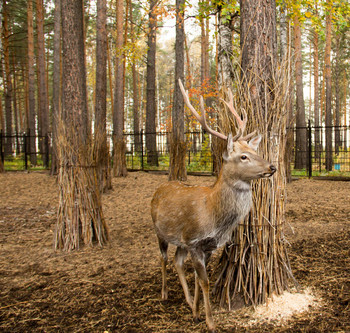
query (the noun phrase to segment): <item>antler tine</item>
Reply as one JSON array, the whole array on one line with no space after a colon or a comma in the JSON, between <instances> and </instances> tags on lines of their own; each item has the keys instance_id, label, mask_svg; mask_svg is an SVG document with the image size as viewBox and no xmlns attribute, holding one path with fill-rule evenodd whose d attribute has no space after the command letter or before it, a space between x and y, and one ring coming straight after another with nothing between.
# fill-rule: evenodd
<instances>
[{"instance_id":1,"label":"antler tine","mask_svg":"<svg viewBox=\"0 0 350 333\"><path fill-rule=\"evenodd\" d=\"M226 100L221 99L227 106L235 118L239 129L241 129L241 130L242 136L244 132L247 124L247 115L245 111L243 109L243 121L236 111L233 104L233 95L231 90L229 90L229 102L224 101Z\"/></svg>"},{"instance_id":2,"label":"antler tine","mask_svg":"<svg viewBox=\"0 0 350 333\"><path fill-rule=\"evenodd\" d=\"M200 98L200 106L202 111L202 115L200 116L193 106L191 104L189 98L188 91L185 91L181 80L179 78L179 84L185 103L190 110L206 131L211 134L222 139L227 140L227 136L212 129L208 126L205 117L205 112L204 101L202 95Z\"/></svg>"}]
</instances>

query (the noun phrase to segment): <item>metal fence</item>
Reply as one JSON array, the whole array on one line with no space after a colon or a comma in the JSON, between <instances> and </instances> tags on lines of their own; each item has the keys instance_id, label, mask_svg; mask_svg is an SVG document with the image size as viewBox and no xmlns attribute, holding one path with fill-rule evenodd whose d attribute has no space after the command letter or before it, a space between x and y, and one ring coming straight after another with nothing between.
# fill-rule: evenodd
<instances>
[{"instance_id":1,"label":"metal fence","mask_svg":"<svg viewBox=\"0 0 350 333\"><path fill-rule=\"evenodd\" d=\"M127 168L134 171L138 170L145 171L166 171L169 167L169 157L171 132L144 133L142 130L140 134L128 133L125 134L126 148L126 154ZM186 165L188 172L213 172L213 160L211 147L212 145L211 136L203 132L189 132L185 133L187 145ZM155 150L147 147L147 137L152 135L155 136L156 140ZM149 158L151 154L156 156L157 163L152 163Z\"/></svg>"},{"instance_id":2,"label":"metal fence","mask_svg":"<svg viewBox=\"0 0 350 333\"><path fill-rule=\"evenodd\" d=\"M20 170L37 169L48 168L50 163L51 144L49 135L45 136L31 135L29 131L12 135L4 135L2 131L0 131L0 152L1 158L6 170L12 170L16 171Z\"/></svg>"},{"instance_id":3,"label":"metal fence","mask_svg":"<svg viewBox=\"0 0 350 333\"><path fill-rule=\"evenodd\" d=\"M307 127L297 127L292 129L294 136L293 152L291 164L295 174L300 175L304 172L310 177L319 176L350 177L350 126L311 126L310 121ZM298 138L305 136L306 142L305 146L301 145L297 145Z\"/></svg>"},{"instance_id":4,"label":"metal fence","mask_svg":"<svg viewBox=\"0 0 350 333\"><path fill-rule=\"evenodd\" d=\"M289 147L292 174L296 176L319 176L350 177L350 126L326 127L322 126L316 127L309 124L308 126L289 129L292 143ZM169 155L171 132L146 133L142 131L138 134L125 133L127 169L131 170L150 171L167 171L169 167ZM0 131L0 147L1 157L7 170L25 170L35 168L49 167L51 144L49 136L32 136L27 133L9 136L4 135ZM201 131L186 133L187 150L186 165L188 172L210 173L214 171L211 136ZM147 136L153 136L156 142L155 149L151 150L147 145ZM327 130L330 134L331 143L326 150L326 140ZM295 144L299 137L304 137L304 145ZM108 136L111 149L113 145L112 136ZM152 163L150 157L156 155L156 163ZM36 158L35 166L31 163L34 154ZM36 150L30 148L34 144Z\"/></svg>"}]
</instances>

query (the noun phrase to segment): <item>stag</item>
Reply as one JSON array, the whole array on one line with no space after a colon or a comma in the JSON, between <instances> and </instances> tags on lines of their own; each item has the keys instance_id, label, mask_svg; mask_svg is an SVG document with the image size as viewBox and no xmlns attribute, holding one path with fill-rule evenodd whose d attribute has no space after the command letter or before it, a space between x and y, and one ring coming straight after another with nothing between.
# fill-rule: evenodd
<instances>
[{"instance_id":1,"label":"stag","mask_svg":"<svg viewBox=\"0 0 350 333\"><path fill-rule=\"evenodd\" d=\"M223 166L214 185L209 187L201 186L191 186L175 181L168 182L162 185L156 190L151 203L151 213L161 253L162 279L162 286L161 295L163 300L168 299L168 293L166 277L166 268L168 260L167 252L169 243L177 247L174 260L176 269L188 304L191 308L195 322L199 322L199 311L200 287L203 294L207 328L211 332L216 332L209 297L209 282L206 269L206 265L213 251L223 246L230 240L233 230L247 215L251 209L252 199L251 181L255 179L271 177L276 170L275 166L259 156L256 151L261 140L261 135L254 136L254 132L244 136L248 116L243 112L243 120L237 113L233 105L233 98L231 92L229 102L224 101L235 118L237 125L237 134L227 136L210 128L205 119L205 112L203 98L200 99L201 115L199 115L190 102L188 93L184 88L181 81L179 82L185 103L207 132L217 137L227 141L227 148L223 156ZM194 297L193 299L188 287L183 266L188 252L191 257L195 272L195 284Z\"/></svg>"}]
</instances>

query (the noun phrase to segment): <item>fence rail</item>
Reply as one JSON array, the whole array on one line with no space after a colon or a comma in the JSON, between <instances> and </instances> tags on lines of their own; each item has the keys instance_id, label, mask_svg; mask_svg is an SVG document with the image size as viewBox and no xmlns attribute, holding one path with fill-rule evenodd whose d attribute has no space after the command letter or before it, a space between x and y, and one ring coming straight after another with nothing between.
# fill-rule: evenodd
<instances>
[{"instance_id":1,"label":"fence rail","mask_svg":"<svg viewBox=\"0 0 350 333\"><path fill-rule=\"evenodd\" d=\"M350 126L329 127L321 126L315 127L310 124L305 127L296 127L289 129L292 144L289 147L292 174L296 176L319 176L350 177ZM8 136L0 132L0 151L2 160L7 170L26 170L36 168L48 168L50 161L51 143L50 136L36 136L25 133ZM167 171L169 167L170 132L146 133L142 131L138 133L125 133L127 169L131 170L150 171L160 170ZM186 133L187 151L186 165L189 172L210 173L214 171L211 136L201 131ZM113 144L112 136L108 135L111 152ZM152 148L149 143L152 136L155 143ZM303 144L298 143L301 137L305 139ZM327 147L327 134L331 140Z\"/></svg>"},{"instance_id":2,"label":"fence rail","mask_svg":"<svg viewBox=\"0 0 350 333\"><path fill-rule=\"evenodd\" d=\"M2 131L0 131L0 151L1 159L7 170L27 170L33 168L49 168L51 157L51 143L50 136L31 135L29 130L25 133L17 133L13 135L4 135Z\"/></svg>"}]
</instances>

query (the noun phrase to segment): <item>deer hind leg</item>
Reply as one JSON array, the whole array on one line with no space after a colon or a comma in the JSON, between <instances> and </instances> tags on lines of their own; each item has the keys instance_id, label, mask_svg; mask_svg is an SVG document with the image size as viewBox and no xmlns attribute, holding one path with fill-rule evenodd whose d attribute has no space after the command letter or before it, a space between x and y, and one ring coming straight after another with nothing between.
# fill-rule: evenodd
<instances>
[{"instance_id":1,"label":"deer hind leg","mask_svg":"<svg viewBox=\"0 0 350 333\"><path fill-rule=\"evenodd\" d=\"M195 272L195 288L193 306L193 310L192 308L193 314L193 318L196 323L199 323L200 319L199 320L200 315L199 311L200 295L200 288L198 275L196 271Z\"/></svg>"},{"instance_id":2,"label":"deer hind leg","mask_svg":"<svg viewBox=\"0 0 350 333\"><path fill-rule=\"evenodd\" d=\"M193 302L192 297L190 293L186 279L184 270L183 268L184 262L187 256L188 251L185 249L181 247L177 247L177 249L175 255L175 266L178 273L179 278L184 291L185 297L187 302L191 308L192 310L193 306Z\"/></svg>"},{"instance_id":3,"label":"deer hind leg","mask_svg":"<svg viewBox=\"0 0 350 333\"><path fill-rule=\"evenodd\" d=\"M158 237L159 246L161 254L161 259L162 279L162 289L161 294L162 300L167 300L168 298L167 279L167 267L168 257L167 253L168 247L168 243L164 240Z\"/></svg>"},{"instance_id":4,"label":"deer hind leg","mask_svg":"<svg viewBox=\"0 0 350 333\"><path fill-rule=\"evenodd\" d=\"M194 266L197 276L198 281L203 293L204 303L206 318L206 322L209 332L215 332L215 325L213 320L210 302L209 297L209 282L206 270L205 262L206 260L206 256L204 252L199 250L191 251L191 255ZM198 316L198 309L197 313L193 312L194 318L196 321L196 316ZM195 301L196 303L196 298Z\"/></svg>"}]
</instances>

